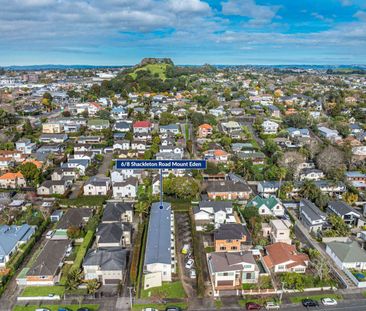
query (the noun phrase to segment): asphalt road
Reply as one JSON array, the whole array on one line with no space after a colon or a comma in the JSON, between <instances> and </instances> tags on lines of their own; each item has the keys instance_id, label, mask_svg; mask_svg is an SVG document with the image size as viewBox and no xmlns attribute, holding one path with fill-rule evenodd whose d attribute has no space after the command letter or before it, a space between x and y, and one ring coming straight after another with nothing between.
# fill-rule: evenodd
<instances>
[{"instance_id":1,"label":"asphalt road","mask_svg":"<svg viewBox=\"0 0 366 311\"><path fill-rule=\"evenodd\" d=\"M299 304L295 305L284 305L278 310L295 311L337 311L345 310L350 311L366 311L366 300L347 300L340 302L335 306L325 306L321 305L318 307L306 308ZM231 307L229 308L223 307L219 309L221 311L242 310L246 310L245 307ZM206 307L205 311L217 311L217 308L207 309ZM204 309L188 309L191 311L201 311ZM264 310L266 309L261 309Z\"/></svg>"}]
</instances>

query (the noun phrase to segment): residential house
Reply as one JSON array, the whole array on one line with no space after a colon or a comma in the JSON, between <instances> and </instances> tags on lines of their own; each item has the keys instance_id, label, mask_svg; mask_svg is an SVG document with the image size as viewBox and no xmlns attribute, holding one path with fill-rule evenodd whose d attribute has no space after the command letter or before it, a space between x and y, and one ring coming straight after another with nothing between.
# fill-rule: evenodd
<instances>
[{"instance_id":1,"label":"residential house","mask_svg":"<svg viewBox=\"0 0 366 311\"><path fill-rule=\"evenodd\" d=\"M113 107L111 111L111 117L116 120L123 119L127 118L128 114L128 113L125 108L121 106L116 106L118 107Z\"/></svg>"},{"instance_id":2,"label":"residential house","mask_svg":"<svg viewBox=\"0 0 366 311\"><path fill-rule=\"evenodd\" d=\"M198 128L198 134L197 134L199 138L205 138L211 135L212 135L213 131L213 127L210 125L206 123L205 124L201 124Z\"/></svg>"},{"instance_id":3,"label":"residential house","mask_svg":"<svg viewBox=\"0 0 366 311\"><path fill-rule=\"evenodd\" d=\"M52 286L59 282L61 277L61 270L66 251L70 244L70 241L66 240L48 240L35 261L27 272L26 275L26 285L30 286L31 285Z\"/></svg>"},{"instance_id":4,"label":"residential house","mask_svg":"<svg viewBox=\"0 0 366 311\"><path fill-rule=\"evenodd\" d=\"M300 202L300 217L299 217L302 224L310 231L316 232L321 231L326 221L326 214L319 209L315 204L310 201L306 199L302 199Z\"/></svg>"},{"instance_id":5,"label":"residential house","mask_svg":"<svg viewBox=\"0 0 366 311\"><path fill-rule=\"evenodd\" d=\"M128 251L119 247L115 248L100 248L93 250L94 249L89 250L84 259L82 264L85 276L85 280L91 280L96 279L104 285L112 285L116 286L124 281L126 276L127 269L127 265Z\"/></svg>"},{"instance_id":6,"label":"residential house","mask_svg":"<svg viewBox=\"0 0 366 311\"><path fill-rule=\"evenodd\" d=\"M352 185L354 187L359 190L366 190L366 173L363 173L359 171L349 171L345 173L345 174L347 181L349 181Z\"/></svg>"},{"instance_id":7,"label":"residential house","mask_svg":"<svg viewBox=\"0 0 366 311\"><path fill-rule=\"evenodd\" d=\"M88 129L92 130L96 130L98 131L102 130L107 129L110 127L110 123L108 120L100 119L89 119L87 125Z\"/></svg>"},{"instance_id":8,"label":"residential house","mask_svg":"<svg viewBox=\"0 0 366 311\"><path fill-rule=\"evenodd\" d=\"M215 252L236 252L251 249L251 237L247 228L245 224L235 224L229 223L231 224L221 224L219 228L215 230L214 235Z\"/></svg>"},{"instance_id":9,"label":"residential house","mask_svg":"<svg viewBox=\"0 0 366 311\"><path fill-rule=\"evenodd\" d=\"M106 205L105 206L102 218L102 223L126 222L128 222L132 223L133 221L133 207L132 203L129 203L117 201L107 201Z\"/></svg>"},{"instance_id":10,"label":"residential house","mask_svg":"<svg viewBox=\"0 0 366 311\"><path fill-rule=\"evenodd\" d=\"M124 198L136 198L137 194L138 186L138 179L135 177L130 177L120 182L114 182L112 188L113 192L113 196L115 199Z\"/></svg>"},{"instance_id":11,"label":"residential house","mask_svg":"<svg viewBox=\"0 0 366 311\"><path fill-rule=\"evenodd\" d=\"M337 241L333 241L326 244L326 252L332 259L337 266L342 270L355 269L360 270L358 271L366 270L366 253L364 249L360 247L360 245L355 241L343 242Z\"/></svg>"},{"instance_id":12,"label":"residential house","mask_svg":"<svg viewBox=\"0 0 366 311\"><path fill-rule=\"evenodd\" d=\"M277 134L277 133L279 126L277 123L269 120L265 120L262 124L261 126L264 134L268 134L270 135Z\"/></svg>"},{"instance_id":13,"label":"residential house","mask_svg":"<svg viewBox=\"0 0 366 311\"><path fill-rule=\"evenodd\" d=\"M110 190L111 183L110 178L106 177L93 176L84 184L83 189L84 195L89 196L95 196L100 195L105 196L107 195L109 190Z\"/></svg>"},{"instance_id":14,"label":"residential house","mask_svg":"<svg viewBox=\"0 0 366 311\"><path fill-rule=\"evenodd\" d=\"M318 128L320 135L329 140L334 141L341 140L342 138L339 134L337 130L330 129L326 127L322 126L318 127Z\"/></svg>"},{"instance_id":15,"label":"residential house","mask_svg":"<svg viewBox=\"0 0 366 311\"><path fill-rule=\"evenodd\" d=\"M61 165L61 169L68 168L76 169L79 175L81 176L85 176L85 172L87 168L89 165L90 161L86 159L71 159Z\"/></svg>"},{"instance_id":16,"label":"residential house","mask_svg":"<svg viewBox=\"0 0 366 311\"><path fill-rule=\"evenodd\" d=\"M16 150L28 155L33 153L36 149L36 143L32 143L30 139L29 139L24 138L19 140L15 143L16 147Z\"/></svg>"},{"instance_id":17,"label":"residential house","mask_svg":"<svg viewBox=\"0 0 366 311\"><path fill-rule=\"evenodd\" d=\"M292 241L290 237L292 223L288 220L276 219L271 219L269 223L262 224L262 229L266 228L266 230L263 230L263 236L265 237L269 237L271 242L272 243L276 243L280 242L285 243L291 245Z\"/></svg>"},{"instance_id":18,"label":"residential house","mask_svg":"<svg viewBox=\"0 0 366 311\"><path fill-rule=\"evenodd\" d=\"M22 173L21 172L13 173L9 172L0 176L0 188L11 188L9 189L23 188L27 186L26 181Z\"/></svg>"},{"instance_id":19,"label":"residential house","mask_svg":"<svg viewBox=\"0 0 366 311\"><path fill-rule=\"evenodd\" d=\"M47 122L42 124L42 133L48 134L52 134L61 133L64 131L63 125L61 123L57 122Z\"/></svg>"},{"instance_id":20,"label":"residential house","mask_svg":"<svg viewBox=\"0 0 366 311\"><path fill-rule=\"evenodd\" d=\"M226 180L224 181L208 181L206 189L209 199L214 199L218 198L225 200L248 199L252 191L250 187L245 183L240 182L236 181Z\"/></svg>"},{"instance_id":21,"label":"residential house","mask_svg":"<svg viewBox=\"0 0 366 311\"><path fill-rule=\"evenodd\" d=\"M132 227L131 223L121 223L115 222L113 223L101 223L98 227L96 231L96 243L98 248L121 247L128 247L131 245L132 231Z\"/></svg>"},{"instance_id":22,"label":"residential house","mask_svg":"<svg viewBox=\"0 0 366 311\"><path fill-rule=\"evenodd\" d=\"M281 113L279 108L276 106L271 104L267 106L268 109L270 113L271 117L278 118L282 117L281 116Z\"/></svg>"},{"instance_id":23,"label":"residential house","mask_svg":"<svg viewBox=\"0 0 366 311\"><path fill-rule=\"evenodd\" d=\"M68 139L68 135L66 134L42 134L39 139L42 143L64 143Z\"/></svg>"},{"instance_id":24,"label":"residential house","mask_svg":"<svg viewBox=\"0 0 366 311\"><path fill-rule=\"evenodd\" d=\"M80 228L84 226L89 220L93 213L93 210L90 208L69 208L63 215L61 219L58 223L56 227L57 230L62 230L66 231L68 228L73 227Z\"/></svg>"},{"instance_id":25,"label":"residential house","mask_svg":"<svg viewBox=\"0 0 366 311\"><path fill-rule=\"evenodd\" d=\"M171 124L167 125L161 125L159 128L159 132L162 133L168 133L168 132L173 134L176 135L180 133L180 126L177 124Z\"/></svg>"},{"instance_id":26,"label":"residential house","mask_svg":"<svg viewBox=\"0 0 366 311\"><path fill-rule=\"evenodd\" d=\"M364 223L363 219L361 218L361 214L356 211L345 202L340 200L334 200L336 201L331 201L328 203L328 207L327 211L331 214L334 214L342 218L347 225L351 227L361 227L365 224Z\"/></svg>"},{"instance_id":27,"label":"residential house","mask_svg":"<svg viewBox=\"0 0 366 311\"><path fill-rule=\"evenodd\" d=\"M149 121L135 121L137 122L133 123L133 130L134 134L145 134L150 133L153 128L153 124Z\"/></svg>"},{"instance_id":28,"label":"residential house","mask_svg":"<svg viewBox=\"0 0 366 311\"><path fill-rule=\"evenodd\" d=\"M259 269L253 256L249 250L244 252L233 252L229 253L223 252L215 252L207 254L207 258L208 268L214 293L214 296L217 296L221 290L240 290L241 291L243 284L254 284L258 282L259 274Z\"/></svg>"},{"instance_id":29,"label":"residential house","mask_svg":"<svg viewBox=\"0 0 366 311\"><path fill-rule=\"evenodd\" d=\"M118 121L114 124L113 129L114 131L123 132L121 133L126 133L130 131L131 127L131 123L126 121Z\"/></svg>"},{"instance_id":30,"label":"residential house","mask_svg":"<svg viewBox=\"0 0 366 311\"><path fill-rule=\"evenodd\" d=\"M229 155L226 151L220 149L216 149L214 150L208 150L204 152L204 158L205 160L217 163L225 163L228 161Z\"/></svg>"},{"instance_id":31,"label":"residential house","mask_svg":"<svg viewBox=\"0 0 366 311\"><path fill-rule=\"evenodd\" d=\"M35 228L26 224L20 226L12 225L11 226L5 225L0 225L0 268L5 268L6 264L10 259L16 252L20 246L26 243L33 236L35 232Z\"/></svg>"},{"instance_id":32,"label":"residential house","mask_svg":"<svg viewBox=\"0 0 366 311\"><path fill-rule=\"evenodd\" d=\"M174 218L171 208L171 204L164 201L161 207L160 202L154 202L151 207L150 214L150 219L148 228L146 245L143 270L145 274L153 273L155 274L159 274L161 280L171 282L172 280L172 276L176 271L175 247Z\"/></svg>"},{"instance_id":33,"label":"residential house","mask_svg":"<svg viewBox=\"0 0 366 311\"><path fill-rule=\"evenodd\" d=\"M225 122L221 123L221 126L223 130L226 134L232 134L230 133L240 131L242 130L240 124L238 122L234 121L228 121L230 122Z\"/></svg>"},{"instance_id":34,"label":"residential house","mask_svg":"<svg viewBox=\"0 0 366 311\"><path fill-rule=\"evenodd\" d=\"M299 178L301 181L305 180L309 180L316 181L324 178L325 176L323 171L318 169L312 168L308 168L301 170L301 172L299 174Z\"/></svg>"},{"instance_id":35,"label":"residential house","mask_svg":"<svg viewBox=\"0 0 366 311\"><path fill-rule=\"evenodd\" d=\"M67 180L61 179L63 180L47 180L42 183L37 189L37 194L40 195L64 195L68 189L69 187L66 181Z\"/></svg>"},{"instance_id":36,"label":"residential house","mask_svg":"<svg viewBox=\"0 0 366 311\"><path fill-rule=\"evenodd\" d=\"M280 217L284 215L285 210L283 205L280 199L274 196L271 196L267 198L258 195L250 201L247 205L247 207L251 207L253 206L257 208L258 210L259 215L269 215L276 216Z\"/></svg>"},{"instance_id":37,"label":"residential house","mask_svg":"<svg viewBox=\"0 0 366 311\"><path fill-rule=\"evenodd\" d=\"M113 145L113 152L115 152L125 150L125 151L130 149L130 141L128 140L117 140L119 141L115 141L115 143Z\"/></svg>"},{"instance_id":38,"label":"residential house","mask_svg":"<svg viewBox=\"0 0 366 311\"><path fill-rule=\"evenodd\" d=\"M267 267L275 272L288 272L305 273L306 269L308 266L310 260L307 254L300 253L296 250L296 246L287 244L287 243L278 242L265 247L266 253L267 254L263 257L263 261Z\"/></svg>"},{"instance_id":39,"label":"residential house","mask_svg":"<svg viewBox=\"0 0 366 311\"><path fill-rule=\"evenodd\" d=\"M201 201L198 206L193 209L193 213L195 221L197 231L203 231L207 225L214 225L217 229L221 224L228 223L235 223L237 222L234 216L233 211L233 206L232 202L226 201Z\"/></svg>"}]
</instances>

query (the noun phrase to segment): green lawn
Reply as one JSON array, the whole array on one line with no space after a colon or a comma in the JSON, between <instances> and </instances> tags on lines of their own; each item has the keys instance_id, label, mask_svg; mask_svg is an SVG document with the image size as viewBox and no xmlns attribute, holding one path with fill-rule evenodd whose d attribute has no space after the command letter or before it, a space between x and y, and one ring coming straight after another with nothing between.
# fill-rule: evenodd
<instances>
[{"instance_id":1,"label":"green lawn","mask_svg":"<svg viewBox=\"0 0 366 311\"><path fill-rule=\"evenodd\" d=\"M47 296L50 294L63 296L65 289L63 286L29 286L24 289L24 290L21 295L23 297L30 297L43 296Z\"/></svg>"},{"instance_id":2,"label":"green lawn","mask_svg":"<svg viewBox=\"0 0 366 311\"><path fill-rule=\"evenodd\" d=\"M156 296L167 298L167 299L172 298L184 298L186 297L184 289L181 282L177 281L178 282L171 282L173 283L168 282L164 283L161 287L152 288L147 290L142 290L141 293L141 298L148 298Z\"/></svg>"},{"instance_id":3,"label":"green lawn","mask_svg":"<svg viewBox=\"0 0 366 311\"><path fill-rule=\"evenodd\" d=\"M158 74L160 79L165 80L166 78L166 70L168 65L166 64L148 64L140 68L136 69L133 73L129 74L134 78L132 79L136 79L137 75L136 72L141 70L144 71L148 71L153 75L157 73Z\"/></svg>"},{"instance_id":4,"label":"green lawn","mask_svg":"<svg viewBox=\"0 0 366 311\"><path fill-rule=\"evenodd\" d=\"M133 305L132 310L133 311L140 311L145 308L153 308L164 311L166 307L170 307L174 306L182 308L183 310L187 309L188 306L187 303L180 302L180 303L162 304L137 304Z\"/></svg>"},{"instance_id":5,"label":"green lawn","mask_svg":"<svg viewBox=\"0 0 366 311\"><path fill-rule=\"evenodd\" d=\"M44 308L48 309L52 311L58 311L59 308L66 308L71 311L75 311L82 307L87 308L88 308L92 311L98 311L99 309L99 305L93 304L94 305L88 304L81 304L80 306L78 305L44 305L38 306L40 305L22 306L15 306L12 311L33 311L38 308Z\"/></svg>"},{"instance_id":6,"label":"green lawn","mask_svg":"<svg viewBox=\"0 0 366 311\"><path fill-rule=\"evenodd\" d=\"M320 295L316 295L302 296L298 296L290 297L290 301L293 303L300 303L303 299L308 298L314 300L319 301L323 298L332 298L337 300L341 300L344 298L339 294L324 294Z\"/></svg>"}]
</instances>

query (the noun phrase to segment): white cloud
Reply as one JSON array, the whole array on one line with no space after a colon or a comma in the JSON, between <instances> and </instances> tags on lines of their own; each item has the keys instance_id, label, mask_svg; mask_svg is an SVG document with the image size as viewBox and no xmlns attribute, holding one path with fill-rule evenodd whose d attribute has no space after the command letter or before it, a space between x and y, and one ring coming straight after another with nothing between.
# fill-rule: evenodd
<instances>
[{"instance_id":1,"label":"white cloud","mask_svg":"<svg viewBox=\"0 0 366 311\"><path fill-rule=\"evenodd\" d=\"M333 22L333 19L325 17L325 16L320 14L316 12L314 12L310 15L317 19L326 22L324 23L329 23Z\"/></svg>"},{"instance_id":2,"label":"white cloud","mask_svg":"<svg viewBox=\"0 0 366 311\"><path fill-rule=\"evenodd\" d=\"M366 12L364 11L357 11L354 15L354 17L356 17L360 20L366 22Z\"/></svg>"},{"instance_id":3,"label":"white cloud","mask_svg":"<svg viewBox=\"0 0 366 311\"><path fill-rule=\"evenodd\" d=\"M279 6L271 6L259 5L253 0L229 0L229 1L221 3L222 9L223 14L228 15L233 15L242 16L250 18L250 23L259 25L262 24L270 23L277 13L280 8Z\"/></svg>"}]
</instances>

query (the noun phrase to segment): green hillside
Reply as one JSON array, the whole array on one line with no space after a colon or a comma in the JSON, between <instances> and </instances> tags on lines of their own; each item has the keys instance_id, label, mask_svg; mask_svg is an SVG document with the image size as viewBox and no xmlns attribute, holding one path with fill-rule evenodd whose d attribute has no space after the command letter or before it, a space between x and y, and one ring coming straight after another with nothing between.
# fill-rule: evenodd
<instances>
[{"instance_id":1,"label":"green hillside","mask_svg":"<svg viewBox=\"0 0 366 311\"><path fill-rule=\"evenodd\" d=\"M158 74L160 79L165 80L166 80L167 76L166 77L167 68L168 66L172 66L172 65L164 63L158 63L156 64L148 64L138 68L133 71L130 75L135 79L136 79L138 70L139 71L148 71L153 75Z\"/></svg>"}]
</instances>

